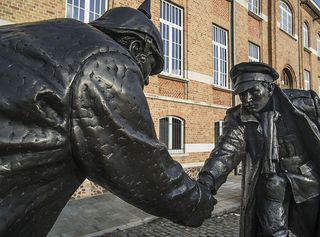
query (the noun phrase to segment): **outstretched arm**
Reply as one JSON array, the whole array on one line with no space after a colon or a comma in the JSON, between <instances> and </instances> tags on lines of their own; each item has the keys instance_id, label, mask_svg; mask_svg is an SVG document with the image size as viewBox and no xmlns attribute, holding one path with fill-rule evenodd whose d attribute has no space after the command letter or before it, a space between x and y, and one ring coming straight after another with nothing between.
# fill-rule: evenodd
<instances>
[{"instance_id":1,"label":"outstretched arm","mask_svg":"<svg viewBox=\"0 0 320 237\"><path fill-rule=\"evenodd\" d=\"M152 214L167 218L177 223L192 226L199 226L205 218L209 217L213 208L213 199L208 189L190 178L183 170L181 166L171 158L165 146L158 141L155 135L153 124L145 97L142 90L142 75L135 65L128 56L116 53L111 57L102 53L93 56L87 61L79 75L75 80L73 87L72 118L73 150L75 159L87 174L88 178L111 191L126 201Z\"/></svg>"},{"instance_id":2,"label":"outstretched arm","mask_svg":"<svg viewBox=\"0 0 320 237\"><path fill-rule=\"evenodd\" d=\"M244 158L246 154L246 148L244 132L244 127L240 126L230 111L227 111L227 114L225 118L223 132L222 136L219 138L219 142L216 148L211 152L210 157L206 160L205 164L201 170L199 174L199 179L198 181L207 186L214 195L220 187L226 180L228 175L240 162Z\"/></svg>"}]
</instances>

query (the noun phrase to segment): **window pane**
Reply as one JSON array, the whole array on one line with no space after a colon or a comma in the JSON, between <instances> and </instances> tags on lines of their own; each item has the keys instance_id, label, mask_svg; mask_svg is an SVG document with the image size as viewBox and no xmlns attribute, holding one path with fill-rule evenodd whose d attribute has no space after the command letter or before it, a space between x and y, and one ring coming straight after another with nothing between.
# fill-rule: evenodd
<instances>
[{"instance_id":1,"label":"window pane","mask_svg":"<svg viewBox=\"0 0 320 237\"><path fill-rule=\"evenodd\" d=\"M93 13L94 9L94 4L95 0L90 0L90 11L92 11Z\"/></svg>"},{"instance_id":2,"label":"window pane","mask_svg":"<svg viewBox=\"0 0 320 237\"><path fill-rule=\"evenodd\" d=\"M94 20L94 14L90 12L89 16L89 20L90 22Z\"/></svg>"},{"instance_id":3,"label":"window pane","mask_svg":"<svg viewBox=\"0 0 320 237\"><path fill-rule=\"evenodd\" d=\"M96 0L96 4L95 11L96 13L100 13L100 0Z\"/></svg>"},{"instance_id":4,"label":"window pane","mask_svg":"<svg viewBox=\"0 0 320 237\"><path fill-rule=\"evenodd\" d=\"M68 4L67 5L67 18L72 18L72 6Z\"/></svg>"},{"instance_id":5,"label":"window pane","mask_svg":"<svg viewBox=\"0 0 320 237\"><path fill-rule=\"evenodd\" d=\"M83 5L85 5L84 1L85 3L85 0L80 0L80 7L82 8L86 7Z\"/></svg>"},{"instance_id":6,"label":"window pane","mask_svg":"<svg viewBox=\"0 0 320 237\"><path fill-rule=\"evenodd\" d=\"M106 10L106 0L101 0L101 10L100 14L102 15Z\"/></svg>"},{"instance_id":7,"label":"window pane","mask_svg":"<svg viewBox=\"0 0 320 237\"><path fill-rule=\"evenodd\" d=\"M84 10L82 9L80 9L80 14L79 19L80 21L84 21Z\"/></svg>"},{"instance_id":8,"label":"window pane","mask_svg":"<svg viewBox=\"0 0 320 237\"><path fill-rule=\"evenodd\" d=\"M79 13L79 9L76 7L74 7L74 11L73 18L78 20L79 18L78 19L79 16L78 11Z\"/></svg>"},{"instance_id":9,"label":"window pane","mask_svg":"<svg viewBox=\"0 0 320 237\"><path fill-rule=\"evenodd\" d=\"M172 119L172 149L182 149L181 144L182 139L181 135L182 129L182 125L180 120L173 118Z\"/></svg>"},{"instance_id":10,"label":"window pane","mask_svg":"<svg viewBox=\"0 0 320 237\"><path fill-rule=\"evenodd\" d=\"M160 120L160 141L162 142L168 147L169 128L169 118L163 118L161 119Z\"/></svg>"}]
</instances>

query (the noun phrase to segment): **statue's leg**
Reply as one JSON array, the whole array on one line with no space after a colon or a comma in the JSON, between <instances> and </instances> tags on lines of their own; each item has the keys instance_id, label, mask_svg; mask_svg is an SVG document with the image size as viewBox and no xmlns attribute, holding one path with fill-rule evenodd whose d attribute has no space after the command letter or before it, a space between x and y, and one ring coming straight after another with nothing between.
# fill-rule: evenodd
<instances>
[{"instance_id":1,"label":"statue's leg","mask_svg":"<svg viewBox=\"0 0 320 237\"><path fill-rule=\"evenodd\" d=\"M289 237L288 222L288 214L290 198L292 194L289 188L289 184L287 179L285 176L277 175L272 175L270 176L261 176L258 182L256 191L257 207L257 215L259 222L259 226L258 228L259 232L257 236L270 237Z\"/></svg>"}]
</instances>

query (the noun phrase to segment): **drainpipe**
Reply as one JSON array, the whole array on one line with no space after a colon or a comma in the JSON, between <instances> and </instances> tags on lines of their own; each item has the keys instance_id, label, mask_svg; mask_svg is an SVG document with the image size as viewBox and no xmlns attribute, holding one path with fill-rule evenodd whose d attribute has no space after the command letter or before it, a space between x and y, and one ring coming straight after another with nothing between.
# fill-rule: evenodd
<instances>
[{"instance_id":1,"label":"drainpipe","mask_svg":"<svg viewBox=\"0 0 320 237\"><path fill-rule=\"evenodd\" d=\"M232 54L231 61L231 66L234 66L236 63L236 29L235 31L236 25L236 9L235 3L236 5L236 0L232 0L231 3L231 29L232 41L231 50ZM232 97L231 106L234 107L236 102L235 98L236 98L234 94L232 92Z\"/></svg>"}]
</instances>

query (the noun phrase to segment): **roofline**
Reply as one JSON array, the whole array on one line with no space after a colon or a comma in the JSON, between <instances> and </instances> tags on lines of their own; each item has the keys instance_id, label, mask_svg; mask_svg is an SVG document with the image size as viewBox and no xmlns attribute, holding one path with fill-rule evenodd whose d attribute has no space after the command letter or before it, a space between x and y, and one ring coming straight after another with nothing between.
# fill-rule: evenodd
<instances>
[{"instance_id":1,"label":"roofline","mask_svg":"<svg viewBox=\"0 0 320 237\"><path fill-rule=\"evenodd\" d=\"M320 7L316 4L314 0L301 0L301 4L305 4L317 15L317 19L320 19Z\"/></svg>"}]
</instances>

